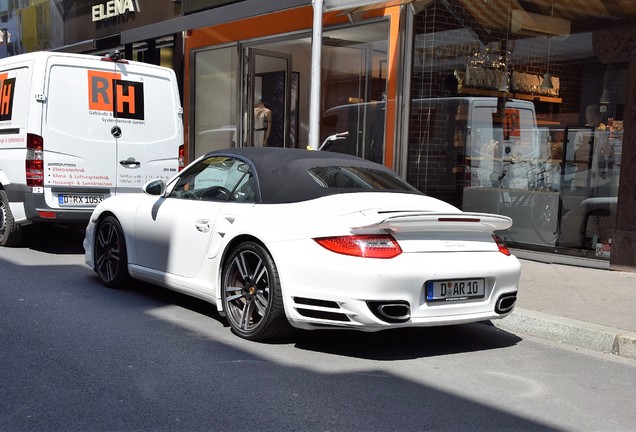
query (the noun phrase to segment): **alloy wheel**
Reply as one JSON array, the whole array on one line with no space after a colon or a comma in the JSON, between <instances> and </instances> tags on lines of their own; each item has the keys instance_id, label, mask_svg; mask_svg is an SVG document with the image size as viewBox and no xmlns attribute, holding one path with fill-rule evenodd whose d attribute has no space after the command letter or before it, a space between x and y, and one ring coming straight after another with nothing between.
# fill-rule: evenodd
<instances>
[{"instance_id":1,"label":"alloy wheel","mask_svg":"<svg viewBox=\"0 0 636 432\"><path fill-rule=\"evenodd\" d=\"M108 217L101 222L98 226L95 238L95 269L102 281L109 286L113 286L123 281L127 276L127 267L125 246L123 237L123 233L119 224L114 218Z\"/></svg>"},{"instance_id":2,"label":"alloy wheel","mask_svg":"<svg viewBox=\"0 0 636 432\"><path fill-rule=\"evenodd\" d=\"M242 333L249 333L255 331L266 321L270 303L270 275L263 258L253 250L243 249L234 255L226 271L224 292L227 308L226 312L232 326Z\"/></svg>"}]
</instances>

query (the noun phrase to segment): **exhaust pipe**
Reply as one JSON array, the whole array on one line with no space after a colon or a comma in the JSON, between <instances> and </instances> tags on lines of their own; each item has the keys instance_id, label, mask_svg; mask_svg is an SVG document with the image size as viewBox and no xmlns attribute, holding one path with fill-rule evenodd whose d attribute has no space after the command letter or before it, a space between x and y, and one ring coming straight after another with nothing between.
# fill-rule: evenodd
<instances>
[{"instance_id":1,"label":"exhaust pipe","mask_svg":"<svg viewBox=\"0 0 636 432\"><path fill-rule=\"evenodd\" d=\"M514 307L516 303L517 296L516 292L512 294L504 294L497 300L495 308L495 312L499 314L505 314L511 312Z\"/></svg>"},{"instance_id":2,"label":"exhaust pipe","mask_svg":"<svg viewBox=\"0 0 636 432\"><path fill-rule=\"evenodd\" d=\"M368 302L369 307L376 317L386 322L393 323L400 323L408 321L410 318L410 305L406 302L396 301L394 302Z\"/></svg>"},{"instance_id":3,"label":"exhaust pipe","mask_svg":"<svg viewBox=\"0 0 636 432\"><path fill-rule=\"evenodd\" d=\"M410 317L410 311L408 305L402 304L383 304L379 305L377 309L379 313L387 318L395 320L408 320Z\"/></svg>"}]
</instances>

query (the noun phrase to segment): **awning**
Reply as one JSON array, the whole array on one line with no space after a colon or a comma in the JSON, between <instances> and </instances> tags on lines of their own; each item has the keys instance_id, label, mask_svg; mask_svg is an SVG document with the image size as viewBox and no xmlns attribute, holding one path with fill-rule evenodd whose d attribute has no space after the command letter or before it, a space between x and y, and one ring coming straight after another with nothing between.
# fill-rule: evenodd
<instances>
[{"instance_id":1,"label":"awning","mask_svg":"<svg viewBox=\"0 0 636 432\"><path fill-rule=\"evenodd\" d=\"M274 1L254 0L247 0L240 2L218 7L156 23L121 32L121 43L126 44L148 40L170 35L184 31L197 29L239 20L302 6L306 6L311 2L307 0L278 0Z\"/></svg>"}]
</instances>

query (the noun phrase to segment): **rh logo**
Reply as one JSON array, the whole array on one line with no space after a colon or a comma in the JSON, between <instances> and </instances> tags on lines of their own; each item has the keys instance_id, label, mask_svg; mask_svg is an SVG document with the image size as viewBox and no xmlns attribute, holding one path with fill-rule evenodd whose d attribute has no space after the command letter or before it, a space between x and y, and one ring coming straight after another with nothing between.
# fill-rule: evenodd
<instances>
[{"instance_id":1,"label":"rh logo","mask_svg":"<svg viewBox=\"0 0 636 432\"><path fill-rule=\"evenodd\" d=\"M109 111L113 112L114 117L139 120L144 120L144 102L143 83L123 80L120 73L97 71L88 70L88 76L89 110L105 111Z\"/></svg>"},{"instance_id":2,"label":"rh logo","mask_svg":"<svg viewBox=\"0 0 636 432\"><path fill-rule=\"evenodd\" d=\"M12 119L12 112L15 89L16 78L8 78L8 73L3 73L5 74L0 74L0 121L7 121Z\"/></svg>"}]
</instances>

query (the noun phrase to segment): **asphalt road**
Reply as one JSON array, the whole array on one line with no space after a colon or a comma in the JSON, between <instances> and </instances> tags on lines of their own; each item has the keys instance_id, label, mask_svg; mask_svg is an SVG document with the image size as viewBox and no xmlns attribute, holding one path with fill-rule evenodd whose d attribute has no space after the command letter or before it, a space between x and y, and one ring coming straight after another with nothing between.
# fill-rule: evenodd
<instances>
[{"instance_id":1,"label":"asphalt road","mask_svg":"<svg viewBox=\"0 0 636 432\"><path fill-rule=\"evenodd\" d=\"M485 324L393 331L371 334L343 331L304 332L276 344L251 343L235 337L212 305L142 283L126 291L104 288L83 262L80 233L63 229L40 230L27 247L0 250L0 431L320 431L529 430L630 431L636 429L636 361L570 348L534 339L524 339Z\"/></svg>"}]
</instances>

